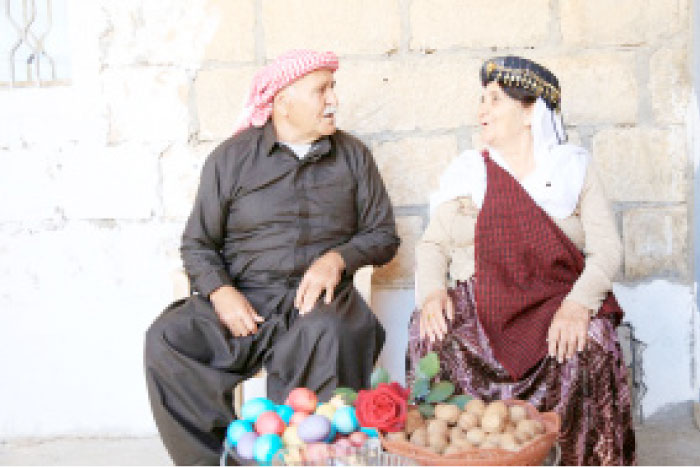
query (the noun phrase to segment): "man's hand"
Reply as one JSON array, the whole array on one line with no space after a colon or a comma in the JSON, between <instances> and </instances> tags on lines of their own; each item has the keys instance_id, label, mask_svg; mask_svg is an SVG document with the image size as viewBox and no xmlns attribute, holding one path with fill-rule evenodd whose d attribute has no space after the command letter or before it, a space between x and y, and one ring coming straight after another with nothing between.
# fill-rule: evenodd
<instances>
[{"instance_id":1,"label":"man's hand","mask_svg":"<svg viewBox=\"0 0 700 468\"><path fill-rule=\"evenodd\" d=\"M298 309L300 314L304 315L312 310L316 302L325 290L325 303L330 304L333 298L334 289L340 281L342 272L345 267L345 263L341 255L333 251L329 251L314 261L305 273L300 283L295 297L294 306Z\"/></svg>"},{"instance_id":2,"label":"man's hand","mask_svg":"<svg viewBox=\"0 0 700 468\"><path fill-rule=\"evenodd\" d=\"M583 351L585 347L590 318L590 310L579 304L571 301L565 300L555 314L550 325L547 338L548 344L548 353L550 357L555 357L560 364L566 359L570 359L577 352Z\"/></svg>"},{"instance_id":3,"label":"man's hand","mask_svg":"<svg viewBox=\"0 0 700 468\"><path fill-rule=\"evenodd\" d=\"M446 319L453 320L454 316L454 307L453 303L445 289L438 289L430 294L424 301L420 314L420 338L423 339L427 337L432 342L443 339L447 332L447 324Z\"/></svg>"},{"instance_id":4,"label":"man's hand","mask_svg":"<svg viewBox=\"0 0 700 468\"><path fill-rule=\"evenodd\" d=\"M247 336L257 332L257 323L262 323L265 319L258 315L243 294L231 286L226 285L218 288L213 292L209 296L217 315L221 321L231 332L234 336L239 337Z\"/></svg>"}]
</instances>

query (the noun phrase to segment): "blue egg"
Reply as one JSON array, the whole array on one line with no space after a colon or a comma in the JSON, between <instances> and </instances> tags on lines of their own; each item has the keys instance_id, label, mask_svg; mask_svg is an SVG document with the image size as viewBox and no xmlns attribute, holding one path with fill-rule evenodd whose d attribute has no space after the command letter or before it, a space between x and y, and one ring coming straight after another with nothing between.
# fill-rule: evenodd
<instances>
[{"instance_id":1,"label":"blue egg","mask_svg":"<svg viewBox=\"0 0 700 468\"><path fill-rule=\"evenodd\" d=\"M288 405L277 405L276 407L276 411L277 413L287 425L288 425L292 415L293 415L294 411L292 407Z\"/></svg>"},{"instance_id":2,"label":"blue egg","mask_svg":"<svg viewBox=\"0 0 700 468\"><path fill-rule=\"evenodd\" d=\"M359 424L356 415L354 406L344 406L337 409L333 418L333 425L337 430L339 432L343 434L349 434L357 430Z\"/></svg>"},{"instance_id":3,"label":"blue egg","mask_svg":"<svg viewBox=\"0 0 700 468\"><path fill-rule=\"evenodd\" d=\"M254 432L247 432L242 434L238 441L236 448L236 453L243 459L248 460L252 460L254 457L254 447L256 440L260 437Z\"/></svg>"},{"instance_id":4,"label":"blue egg","mask_svg":"<svg viewBox=\"0 0 700 468\"><path fill-rule=\"evenodd\" d=\"M227 431L226 437L230 445L234 447L236 446L238 441L242 435L248 432L253 432L252 425L248 421L242 420L235 420L229 424Z\"/></svg>"},{"instance_id":5,"label":"blue egg","mask_svg":"<svg viewBox=\"0 0 700 468\"><path fill-rule=\"evenodd\" d=\"M360 431L365 433L366 434L371 438L377 438L380 436L375 428L364 427L360 427Z\"/></svg>"},{"instance_id":6,"label":"blue egg","mask_svg":"<svg viewBox=\"0 0 700 468\"><path fill-rule=\"evenodd\" d=\"M324 415L313 414L302 420L297 427L297 433L300 439L305 442L320 442L325 441L331 432L332 427L330 422Z\"/></svg>"},{"instance_id":7,"label":"blue egg","mask_svg":"<svg viewBox=\"0 0 700 468\"><path fill-rule=\"evenodd\" d=\"M256 421L258 416L265 411L275 411L275 404L270 400L266 398L258 397L245 402L241 408L241 418L252 423Z\"/></svg>"},{"instance_id":8,"label":"blue egg","mask_svg":"<svg viewBox=\"0 0 700 468\"><path fill-rule=\"evenodd\" d=\"M253 453L256 461L262 464L269 464L274 456L283 446L282 440L277 434L265 434L257 438L254 444Z\"/></svg>"},{"instance_id":9,"label":"blue egg","mask_svg":"<svg viewBox=\"0 0 700 468\"><path fill-rule=\"evenodd\" d=\"M331 424L329 433L324 442L329 443L331 443L334 439L337 433L337 431L335 427Z\"/></svg>"}]
</instances>

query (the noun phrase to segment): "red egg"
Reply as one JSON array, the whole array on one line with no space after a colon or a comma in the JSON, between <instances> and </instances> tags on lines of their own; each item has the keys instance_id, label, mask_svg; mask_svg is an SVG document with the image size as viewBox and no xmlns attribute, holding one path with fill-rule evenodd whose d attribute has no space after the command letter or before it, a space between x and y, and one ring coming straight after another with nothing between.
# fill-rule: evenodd
<instances>
[{"instance_id":1,"label":"red egg","mask_svg":"<svg viewBox=\"0 0 700 468\"><path fill-rule=\"evenodd\" d=\"M356 447L360 447L365 443L369 436L365 433L360 431L357 431L352 433L347 437L352 445Z\"/></svg>"},{"instance_id":2,"label":"red egg","mask_svg":"<svg viewBox=\"0 0 700 468\"><path fill-rule=\"evenodd\" d=\"M302 420L309 416L309 413L303 412L296 412L291 416L289 424L290 426L294 425L298 425Z\"/></svg>"},{"instance_id":3,"label":"red egg","mask_svg":"<svg viewBox=\"0 0 700 468\"><path fill-rule=\"evenodd\" d=\"M255 423L255 430L259 435L270 434L276 434L281 436L285 429L285 424L281 417L274 411L266 411L259 415Z\"/></svg>"},{"instance_id":4,"label":"red egg","mask_svg":"<svg viewBox=\"0 0 700 468\"><path fill-rule=\"evenodd\" d=\"M285 403L293 408L295 412L300 411L308 413L313 413L316 409L318 399L314 392L307 388L299 387L290 392Z\"/></svg>"}]
</instances>

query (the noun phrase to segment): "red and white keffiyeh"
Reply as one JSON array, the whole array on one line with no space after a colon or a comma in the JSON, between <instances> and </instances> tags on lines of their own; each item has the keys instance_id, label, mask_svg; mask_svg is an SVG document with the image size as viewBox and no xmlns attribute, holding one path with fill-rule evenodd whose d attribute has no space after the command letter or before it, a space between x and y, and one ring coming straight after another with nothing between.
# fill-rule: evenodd
<instances>
[{"instance_id":1,"label":"red and white keffiyeh","mask_svg":"<svg viewBox=\"0 0 700 468\"><path fill-rule=\"evenodd\" d=\"M264 125L271 116L273 99L279 91L301 77L311 72L322 69L327 69L335 72L339 66L338 57L332 52L318 52L310 50L291 50L278 57L276 60L259 70L254 77L246 105L240 115L234 129L234 135L251 126L260 127Z\"/></svg>"}]
</instances>

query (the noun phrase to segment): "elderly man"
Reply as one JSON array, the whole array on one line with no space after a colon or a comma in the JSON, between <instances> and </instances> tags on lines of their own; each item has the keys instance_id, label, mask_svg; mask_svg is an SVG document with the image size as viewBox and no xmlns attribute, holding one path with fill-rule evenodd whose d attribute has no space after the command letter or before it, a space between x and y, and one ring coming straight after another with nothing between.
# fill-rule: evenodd
<instances>
[{"instance_id":1,"label":"elderly man","mask_svg":"<svg viewBox=\"0 0 700 468\"><path fill-rule=\"evenodd\" d=\"M353 274L360 266L386 264L394 255L398 246L392 207L370 151L359 140L335 128L336 100L334 74L339 62L334 54L292 50L259 71L235 134L215 149L205 163L196 200L183 235L181 251L185 267L197 294L169 306L147 331L145 350L145 369L152 410L162 438L175 464L216 464L227 425L233 419L232 392L235 386L264 366L268 375L268 397L281 403L291 389L304 385L318 393L320 399L328 399L337 386L368 387L371 370L384 342L384 330L352 285Z\"/></svg>"}]
</instances>

